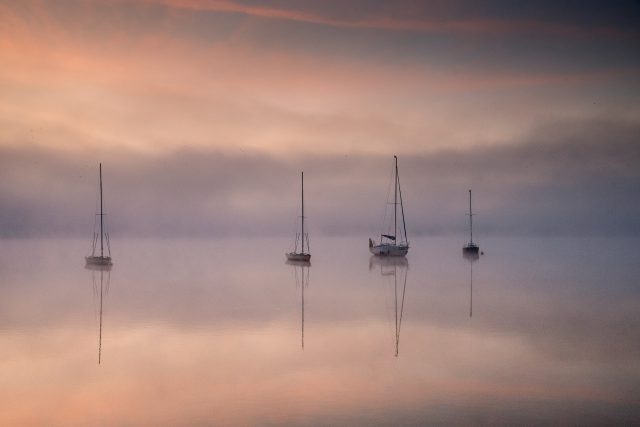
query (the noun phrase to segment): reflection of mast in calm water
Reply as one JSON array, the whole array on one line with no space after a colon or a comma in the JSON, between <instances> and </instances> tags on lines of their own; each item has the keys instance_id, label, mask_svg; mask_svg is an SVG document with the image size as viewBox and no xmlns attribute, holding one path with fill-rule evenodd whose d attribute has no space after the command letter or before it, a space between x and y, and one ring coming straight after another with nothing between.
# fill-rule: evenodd
<instances>
[{"instance_id":1,"label":"reflection of mast in calm water","mask_svg":"<svg viewBox=\"0 0 640 427\"><path fill-rule=\"evenodd\" d=\"M470 267L470 298L469 317L472 318L473 308L473 263L479 260L479 254L475 253L476 254L470 253L464 253L462 257L469 261Z\"/></svg>"},{"instance_id":2,"label":"reflection of mast in calm water","mask_svg":"<svg viewBox=\"0 0 640 427\"><path fill-rule=\"evenodd\" d=\"M307 261L292 261L288 260L286 263L294 266L294 270L296 283L296 287L297 289L299 282L301 286L301 346L304 351L304 291L305 287L309 285L309 268L311 265L311 263ZM300 268L300 275L298 272L298 268Z\"/></svg>"},{"instance_id":3,"label":"reflection of mast in calm water","mask_svg":"<svg viewBox=\"0 0 640 427\"><path fill-rule=\"evenodd\" d=\"M402 320L403 316L408 270L408 262L406 258L387 257L383 258L372 256L370 259L369 269L373 269L373 264L380 264L380 274L383 276L393 276L394 282L395 333L395 356L398 357L399 353L399 344ZM404 270L404 273L401 294L400 305L398 299L398 284L397 273Z\"/></svg>"},{"instance_id":4,"label":"reflection of mast in calm water","mask_svg":"<svg viewBox=\"0 0 640 427\"><path fill-rule=\"evenodd\" d=\"M94 271L92 273L92 278L94 294L94 298L99 298L98 303L99 328L98 341L98 363L101 364L101 355L103 310L103 297L109 292L110 284L110 274L111 266L93 266L87 268ZM96 274L99 270L100 278L99 289L97 281Z\"/></svg>"},{"instance_id":5,"label":"reflection of mast in calm water","mask_svg":"<svg viewBox=\"0 0 640 427\"><path fill-rule=\"evenodd\" d=\"M405 269L402 292L402 297L401 301L399 317L398 316L398 303L397 280L397 275L394 270L394 283L395 303L396 325L396 351L395 356L398 357L399 351L399 342L403 311L405 297L407 277L407 272ZM395 266L394 269L398 269Z\"/></svg>"}]
</instances>

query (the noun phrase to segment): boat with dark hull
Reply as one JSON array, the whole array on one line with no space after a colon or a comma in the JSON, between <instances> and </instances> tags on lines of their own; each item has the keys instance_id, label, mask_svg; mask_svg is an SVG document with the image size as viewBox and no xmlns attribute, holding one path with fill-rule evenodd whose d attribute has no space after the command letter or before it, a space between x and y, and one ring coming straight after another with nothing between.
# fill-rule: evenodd
<instances>
[{"instance_id":1,"label":"boat with dark hull","mask_svg":"<svg viewBox=\"0 0 640 427\"><path fill-rule=\"evenodd\" d=\"M473 215L472 211L471 198L471 190L469 190L469 214L468 214L470 221L470 240L467 244L463 246L463 254L472 255L474 254L477 255L479 254L479 246L473 242L473 233L472 228L473 224L472 219Z\"/></svg>"},{"instance_id":2,"label":"boat with dark hull","mask_svg":"<svg viewBox=\"0 0 640 427\"><path fill-rule=\"evenodd\" d=\"M311 257L309 246L309 241L308 234L309 233L305 234L304 225L305 218L304 213L304 172L301 172L301 230L300 234L296 233L296 236L294 244L294 248L292 252L286 253L286 257L288 261L301 262L309 262ZM302 243L301 244L301 249L298 253L298 242ZM307 252L305 252L305 240L307 245Z\"/></svg>"},{"instance_id":3,"label":"boat with dark hull","mask_svg":"<svg viewBox=\"0 0 640 427\"><path fill-rule=\"evenodd\" d=\"M113 265L113 263L110 256L92 256L94 255L85 257L86 263L89 267L89 265L98 266L104 266L108 267Z\"/></svg>"},{"instance_id":4,"label":"boat with dark hull","mask_svg":"<svg viewBox=\"0 0 640 427\"><path fill-rule=\"evenodd\" d=\"M100 185L99 190L99 214L95 214L100 217L99 230L99 234L95 230L95 222L94 225L94 231L91 255L85 257L87 267L98 267L95 269L100 269L99 267L109 267L113 265L110 252L110 245L109 236L105 229L105 225L103 207L103 195L102 172L101 162L99 168L99 181ZM97 248L98 236L100 243L100 251L99 255L96 254ZM107 249L107 255L105 255L105 242Z\"/></svg>"},{"instance_id":5,"label":"boat with dark hull","mask_svg":"<svg viewBox=\"0 0 640 427\"><path fill-rule=\"evenodd\" d=\"M479 246L476 244L471 242L469 243L463 247L463 252L466 254L472 254L479 255Z\"/></svg>"}]
</instances>

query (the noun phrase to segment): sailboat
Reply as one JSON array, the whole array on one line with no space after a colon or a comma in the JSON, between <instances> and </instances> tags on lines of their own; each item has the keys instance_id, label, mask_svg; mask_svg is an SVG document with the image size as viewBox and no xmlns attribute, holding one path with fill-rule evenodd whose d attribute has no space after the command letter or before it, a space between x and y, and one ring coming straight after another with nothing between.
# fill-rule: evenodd
<instances>
[{"instance_id":1,"label":"sailboat","mask_svg":"<svg viewBox=\"0 0 640 427\"><path fill-rule=\"evenodd\" d=\"M400 183L398 172L398 161L397 156L394 156L395 164L395 168L393 212L393 228L392 233L380 235L380 241L377 245L373 239L369 238L369 249L371 253L377 256L406 256L409 248L409 244L406 231L406 227ZM399 236L398 232L398 205L400 205L402 224Z\"/></svg>"},{"instance_id":2,"label":"sailboat","mask_svg":"<svg viewBox=\"0 0 640 427\"><path fill-rule=\"evenodd\" d=\"M463 248L463 253L470 254L479 254L479 246L473 242L472 220L473 214L472 215L471 196L471 191L469 188L469 207L470 229L470 240Z\"/></svg>"},{"instance_id":3,"label":"sailboat","mask_svg":"<svg viewBox=\"0 0 640 427\"><path fill-rule=\"evenodd\" d=\"M304 227L304 222L305 218L304 213L304 172L301 172L301 217L301 234L296 233L296 237L294 245L294 251L286 254L287 259L290 261L302 261L306 262L310 261L311 255L309 251L309 243L308 234L305 234ZM298 253L298 241L302 242L301 243L301 249ZM305 252L305 240L307 244L307 252Z\"/></svg>"},{"instance_id":4,"label":"sailboat","mask_svg":"<svg viewBox=\"0 0 640 427\"><path fill-rule=\"evenodd\" d=\"M96 256L98 234L94 232L92 247L92 252L90 256L85 257L86 263L87 265L106 266L111 266L112 264L110 249L109 235L105 231L104 223L103 200L102 169L101 162L99 166L100 200L100 213L95 216L100 216L100 231L99 235L100 245L100 254ZM104 250L105 242L106 241L108 256L105 256Z\"/></svg>"}]
</instances>

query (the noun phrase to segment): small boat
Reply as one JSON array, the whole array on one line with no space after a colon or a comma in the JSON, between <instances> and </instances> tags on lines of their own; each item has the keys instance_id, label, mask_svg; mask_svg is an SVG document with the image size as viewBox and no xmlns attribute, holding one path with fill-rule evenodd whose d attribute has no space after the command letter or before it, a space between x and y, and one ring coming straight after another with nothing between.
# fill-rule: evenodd
<instances>
[{"instance_id":1,"label":"small boat","mask_svg":"<svg viewBox=\"0 0 640 427\"><path fill-rule=\"evenodd\" d=\"M393 228L385 234L381 234L379 244L369 237L369 249L372 254L378 256L398 256L402 257L408 254L409 244L406 231L406 227L400 183L398 172L398 161L397 156L394 156L395 164L394 194L393 209ZM400 205L402 224L400 230L397 223L398 205Z\"/></svg>"},{"instance_id":2,"label":"small boat","mask_svg":"<svg viewBox=\"0 0 640 427\"><path fill-rule=\"evenodd\" d=\"M103 202L102 170L102 169L101 162L99 166L100 200L100 213L95 215L100 217L100 230L99 234L100 246L100 254L96 255L98 237L98 233L94 232L92 247L92 252L90 256L85 257L87 266L111 266L112 264L110 249L109 235L105 231L104 223ZM107 248L108 256L105 256L104 251L105 241Z\"/></svg>"},{"instance_id":3,"label":"small boat","mask_svg":"<svg viewBox=\"0 0 640 427\"><path fill-rule=\"evenodd\" d=\"M469 207L470 229L470 240L463 248L463 254L473 254L477 255L479 252L479 246L473 242L472 220L473 214L472 215L471 198L471 190L469 190Z\"/></svg>"},{"instance_id":4,"label":"small boat","mask_svg":"<svg viewBox=\"0 0 640 427\"><path fill-rule=\"evenodd\" d=\"M296 233L296 235L293 252L286 253L287 261L294 261L309 262L311 257L309 249L309 241L308 234L305 234L304 227L304 222L305 218L304 213L304 172L301 172L301 234ZM301 249L298 253L298 244L299 240L301 244ZM305 240L307 244L307 252L305 252Z\"/></svg>"}]
</instances>

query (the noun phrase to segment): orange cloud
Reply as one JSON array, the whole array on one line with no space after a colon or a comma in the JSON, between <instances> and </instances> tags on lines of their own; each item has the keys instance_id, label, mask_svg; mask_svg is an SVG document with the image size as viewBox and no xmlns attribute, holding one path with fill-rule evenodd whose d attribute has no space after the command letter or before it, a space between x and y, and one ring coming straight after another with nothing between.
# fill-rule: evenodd
<instances>
[{"instance_id":1,"label":"orange cloud","mask_svg":"<svg viewBox=\"0 0 640 427\"><path fill-rule=\"evenodd\" d=\"M91 7L70 11L76 26L66 26L46 3L35 3L24 9L0 3L0 48L0 88L5 102L0 107L0 145L17 144L34 124L47 127L46 134L34 137L56 147L123 146L144 150L173 149L184 146L255 149L280 153L299 150L379 153L394 150L418 151L445 147L464 147L483 141L504 141L517 136L535 120L536 111L548 112L551 105L562 113L588 110L592 104L582 102L581 95L567 98L550 92L573 87L590 88L632 76L636 70L614 64L609 68L552 72L543 64L535 70L515 70L500 65L470 68L443 64L438 58L411 57L399 63L374 55L337 56L262 44L250 35L215 40L193 37L179 25L187 24L174 9L161 22L175 30L167 33L155 24L129 30L109 26L86 36L84 29L96 21L95 12ZM166 4L191 10L200 8L284 19L344 25L371 25L378 18L366 18L365 23L327 19L303 12L244 6L231 1L209 2L166 0ZM392 28L401 22L385 18L382 25ZM126 14L129 2L119 1L119 13ZM464 24L460 27L479 32L481 27Z\"/></svg>"}]
</instances>

